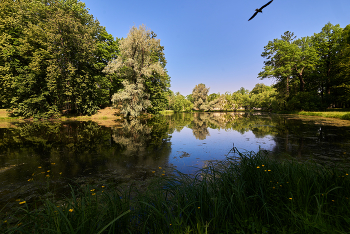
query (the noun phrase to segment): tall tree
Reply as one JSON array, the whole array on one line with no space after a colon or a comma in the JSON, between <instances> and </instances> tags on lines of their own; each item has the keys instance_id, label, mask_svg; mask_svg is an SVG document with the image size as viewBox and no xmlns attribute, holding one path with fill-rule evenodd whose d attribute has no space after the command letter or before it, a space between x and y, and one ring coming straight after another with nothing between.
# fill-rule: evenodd
<instances>
[{"instance_id":1,"label":"tall tree","mask_svg":"<svg viewBox=\"0 0 350 234\"><path fill-rule=\"evenodd\" d=\"M293 32L286 31L283 36L282 34L280 39L274 39L274 41L269 41L267 46L264 47L264 51L261 56L266 58L264 69L264 71L259 73L258 77L262 79L269 78L275 78L280 89L280 93L284 93L284 98L288 99L290 92L290 78L292 77L292 73L291 69L288 65L291 61L287 55L288 51L287 49L290 45L295 39L296 37Z\"/></svg>"},{"instance_id":2,"label":"tall tree","mask_svg":"<svg viewBox=\"0 0 350 234\"><path fill-rule=\"evenodd\" d=\"M161 77L156 81L163 82L162 78L167 76L166 71L163 64L165 60L160 56L155 56L162 49L160 45L160 40L155 38L155 34L149 30L148 31L144 25L142 25L137 28L133 25L126 39L121 39L119 44L120 54L118 58L112 61L105 67L104 72L111 74L115 73L126 78L122 83L124 89L119 91L113 95L112 100L115 105L120 103L122 107L122 112L126 117L130 115L134 117L139 115L150 107L152 106L150 99L150 93L149 89L152 85L153 80L150 77Z\"/></svg>"},{"instance_id":3,"label":"tall tree","mask_svg":"<svg viewBox=\"0 0 350 234\"><path fill-rule=\"evenodd\" d=\"M259 73L259 77L263 79L266 78L274 78L278 81L276 87L279 88L282 93L281 87L286 86L285 98L288 99L290 92L290 84L299 85L299 92L304 92L305 90L306 74L313 70L318 62L318 59L316 49L312 46L312 41L310 37L305 37L292 41L294 34L287 31L280 39L276 39L272 42L271 40L265 48L265 50L261 56L267 59L264 63L265 64L264 71Z\"/></svg>"},{"instance_id":4,"label":"tall tree","mask_svg":"<svg viewBox=\"0 0 350 234\"><path fill-rule=\"evenodd\" d=\"M336 86L334 88L338 95L338 103L343 107L349 107L350 105L350 24L343 29L342 35L341 48L342 54L341 52L339 57L340 57L338 65L339 65L339 71L337 78Z\"/></svg>"},{"instance_id":5,"label":"tall tree","mask_svg":"<svg viewBox=\"0 0 350 234\"><path fill-rule=\"evenodd\" d=\"M313 43L317 51L319 58L319 63L317 64L315 72L313 72L314 87L319 91L323 100L324 95L326 95L328 100L328 104L330 104L331 89L336 85L336 79L340 71L339 62L342 52L341 44L342 40L342 35L343 29L338 25L332 25L331 23L327 23L322 29L320 33L314 34L313 38Z\"/></svg>"},{"instance_id":6,"label":"tall tree","mask_svg":"<svg viewBox=\"0 0 350 234\"><path fill-rule=\"evenodd\" d=\"M201 84L196 85L192 92L192 96L194 103L194 108L197 110L206 110L209 108L205 105L207 104L208 93L210 88L206 88L205 84L199 83Z\"/></svg>"},{"instance_id":7,"label":"tall tree","mask_svg":"<svg viewBox=\"0 0 350 234\"><path fill-rule=\"evenodd\" d=\"M7 14L1 14L0 21L2 34L0 70L0 86L4 86L5 97L1 101L12 110L14 115L45 117L50 117L66 110L82 114L93 114L98 108L97 87L94 75L94 65L96 61L96 47L97 37L101 29L98 21L94 20L85 7L85 4L76 0L48 0L44 1L38 0L27 0L19 1L3 0L1 6Z\"/></svg>"}]
</instances>

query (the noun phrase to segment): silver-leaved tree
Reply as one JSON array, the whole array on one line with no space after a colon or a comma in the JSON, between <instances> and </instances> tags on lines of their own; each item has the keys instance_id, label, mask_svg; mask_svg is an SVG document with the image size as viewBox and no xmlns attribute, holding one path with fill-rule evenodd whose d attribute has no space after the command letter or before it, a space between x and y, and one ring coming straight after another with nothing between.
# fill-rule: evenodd
<instances>
[{"instance_id":1,"label":"silver-leaved tree","mask_svg":"<svg viewBox=\"0 0 350 234\"><path fill-rule=\"evenodd\" d=\"M152 105L150 100L150 96L146 89L145 82L156 74L162 76L166 74L166 70L159 59L153 59L162 48L160 45L160 40L155 38L155 34L149 30L143 25L138 27L133 26L126 38L121 40L119 45L120 53L117 59L112 61L105 67L104 72L109 73L116 73L126 79L122 82L123 88L112 96L112 101L115 107L122 105L121 106L121 112L126 117L130 116L135 117L139 115Z\"/></svg>"}]
</instances>

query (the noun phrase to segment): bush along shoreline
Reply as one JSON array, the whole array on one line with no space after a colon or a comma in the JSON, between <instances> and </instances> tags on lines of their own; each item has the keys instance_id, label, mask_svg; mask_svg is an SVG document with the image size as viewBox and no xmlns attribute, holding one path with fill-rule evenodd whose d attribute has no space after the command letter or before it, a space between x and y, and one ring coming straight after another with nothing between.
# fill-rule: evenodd
<instances>
[{"instance_id":1,"label":"bush along shoreline","mask_svg":"<svg viewBox=\"0 0 350 234\"><path fill-rule=\"evenodd\" d=\"M111 186L85 187L81 192L74 192L63 201L58 203L52 198L40 201L42 205L28 204L24 201L19 201L19 208L17 212L6 215L5 219L1 220L0 229L1 233L350 233L350 170L337 167L326 167L310 162L299 162L292 160L274 160L264 151L243 154L238 152L239 157L229 157L224 161L214 164L210 164L191 176L179 173L169 175L161 174L150 182L146 190L141 191L132 186L128 189L120 189Z\"/></svg>"}]
</instances>

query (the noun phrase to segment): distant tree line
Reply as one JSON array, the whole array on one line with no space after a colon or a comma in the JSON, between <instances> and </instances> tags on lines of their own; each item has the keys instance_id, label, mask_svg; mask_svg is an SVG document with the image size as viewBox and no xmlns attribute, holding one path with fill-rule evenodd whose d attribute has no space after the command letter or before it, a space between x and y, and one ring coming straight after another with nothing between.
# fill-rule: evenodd
<instances>
[{"instance_id":1,"label":"distant tree line","mask_svg":"<svg viewBox=\"0 0 350 234\"><path fill-rule=\"evenodd\" d=\"M56 117L65 114L92 115L100 108L120 101L125 104L121 107L125 116L136 116L145 111L154 112L165 109L168 100L165 95L170 83L170 78L165 69L166 62L163 51L155 34L142 26L138 29L134 26L126 39L113 38L85 8L85 4L77 0L1 0L0 6L0 108L7 108L16 116L43 118ZM144 103L134 102L137 98ZM150 46L146 44L152 42Z\"/></svg>"},{"instance_id":2,"label":"distant tree line","mask_svg":"<svg viewBox=\"0 0 350 234\"><path fill-rule=\"evenodd\" d=\"M334 25L327 23L322 29L320 33L316 33L310 37L304 37L297 39L294 33L288 31L283 34L280 39L275 39L271 41L264 47L264 51L261 56L265 58L263 70L259 73L258 78L262 79L271 78L275 80L275 84L271 86L267 86L263 84L257 84L251 92L243 88L233 93L227 92L225 94L215 93L209 94L209 89L203 84L198 84L193 90L192 94L185 97L179 93L174 94L170 91L168 95L169 103L168 108L176 112L197 110L201 111L224 110L251 109L280 110L300 110L311 111L337 107L339 108L350 107L350 24L343 29L338 25Z\"/></svg>"},{"instance_id":3,"label":"distant tree line","mask_svg":"<svg viewBox=\"0 0 350 234\"><path fill-rule=\"evenodd\" d=\"M168 109L177 112L206 111L224 111L241 110L239 109L247 110L254 109L267 110L278 109L279 102L276 100L277 94L276 89L271 86L268 86L262 83L257 83L254 88L250 91L242 87L238 90L232 93L227 91L225 94L216 93L212 93L208 95L210 88L206 87L205 84L199 84L195 86L191 94L185 97L178 92L174 94L170 89L168 95L169 102Z\"/></svg>"}]
</instances>

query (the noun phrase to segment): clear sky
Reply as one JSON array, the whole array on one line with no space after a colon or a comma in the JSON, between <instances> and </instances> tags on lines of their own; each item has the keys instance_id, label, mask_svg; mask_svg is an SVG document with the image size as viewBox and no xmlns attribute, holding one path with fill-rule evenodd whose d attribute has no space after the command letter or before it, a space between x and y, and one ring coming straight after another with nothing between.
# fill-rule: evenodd
<instances>
[{"instance_id":1,"label":"clear sky","mask_svg":"<svg viewBox=\"0 0 350 234\"><path fill-rule=\"evenodd\" d=\"M174 1L162 0L82 0L90 10L89 12L116 38L126 37L131 27L143 24L158 35L157 38L161 40L161 45L165 47L164 52L168 63L166 67L171 78L171 90L186 95L190 94L195 85L202 83L211 88L209 93L221 93L237 91L241 87L251 90L258 83L273 84L273 80L266 79L262 81L256 77L262 71L264 59L260 56L268 42L280 37L285 31L293 32L298 38L319 33L324 25L329 22L334 25L338 24L343 28L350 23L350 0L275 0L253 19L248 21L255 11L270 0L178 0Z\"/></svg>"}]
</instances>

